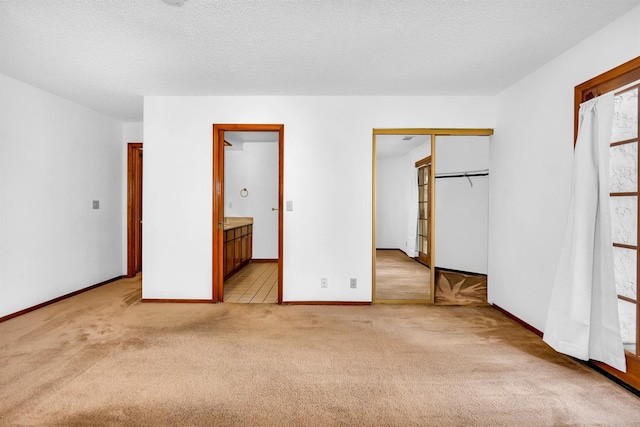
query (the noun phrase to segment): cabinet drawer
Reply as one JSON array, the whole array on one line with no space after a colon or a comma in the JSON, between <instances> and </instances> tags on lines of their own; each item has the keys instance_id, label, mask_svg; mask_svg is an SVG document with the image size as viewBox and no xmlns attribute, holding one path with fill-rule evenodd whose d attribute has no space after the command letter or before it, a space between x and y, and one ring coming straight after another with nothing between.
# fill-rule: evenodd
<instances>
[{"instance_id":1,"label":"cabinet drawer","mask_svg":"<svg viewBox=\"0 0 640 427\"><path fill-rule=\"evenodd\" d=\"M226 230L224 234L224 242L227 242L234 239L234 230Z\"/></svg>"}]
</instances>

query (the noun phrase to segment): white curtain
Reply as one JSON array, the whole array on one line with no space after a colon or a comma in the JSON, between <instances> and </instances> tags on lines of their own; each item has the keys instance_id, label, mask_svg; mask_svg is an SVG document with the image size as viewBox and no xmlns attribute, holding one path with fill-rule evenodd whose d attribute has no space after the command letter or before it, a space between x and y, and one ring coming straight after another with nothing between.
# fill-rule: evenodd
<instances>
[{"instance_id":1,"label":"white curtain","mask_svg":"<svg viewBox=\"0 0 640 427\"><path fill-rule=\"evenodd\" d=\"M411 174L407 174L410 176L411 182L409 183L410 193L408 209L407 235L405 248L404 252L410 257L418 257L418 224L419 208L418 204L419 202L418 173L419 169L414 168Z\"/></svg>"},{"instance_id":2,"label":"white curtain","mask_svg":"<svg viewBox=\"0 0 640 427\"><path fill-rule=\"evenodd\" d=\"M613 94L609 93L581 104L579 112L579 128L573 163L572 188L568 218L545 326L544 341L556 350L582 360L591 359L601 361L621 371L627 371L619 324L617 296L614 279L609 192L609 147L614 113Z\"/></svg>"}]
</instances>

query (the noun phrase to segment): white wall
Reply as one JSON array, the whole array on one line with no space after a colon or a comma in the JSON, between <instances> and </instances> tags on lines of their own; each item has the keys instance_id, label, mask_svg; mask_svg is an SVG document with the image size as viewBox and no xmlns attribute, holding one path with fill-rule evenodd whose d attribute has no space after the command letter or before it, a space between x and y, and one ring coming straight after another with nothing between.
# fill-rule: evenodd
<instances>
[{"instance_id":1,"label":"white wall","mask_svg":"<svg viewBox=\"0 0 640 427\"><path fill-rule=\"evenodd\" d=\"M496 131L491 143L490 217L489 234L489 301L498 305L541 330L544 326L552 284L562 241L569 199L573 141L573 107L575 86L639 55L640 51L640 6L498 95Z\"/></svg>"},{"instance_id":2,"label":"white wall","mask_svg":"<svg viewBox=\"0 0 640 427\"><path fill-rule=\"evenodd\" d=\"M284 182L286 199L294 202L294 211L284 213L284 301L371 301L372 195L372 129L396 127L494 127L494 97L165 97L145 97L145 134L144 265L143 298L211 298L212 123L281 123L285 125ZM359 279L359 289L348 289L351 276ZM320 289L320 277L329 278L328 288Z\"/></svg>"},{"instance_id":3,"label":"white wall","mask_svg":"<svg viewBox=\"0 0 640 427\"><path fill-rule=\"evenodd\" d=\"M403 189L409 185L403 170L403 157L377 158L376 209L376 247L383 249L394 249L404 247L404 242L406 238L406 222L408 218L404 213L408 200Z\"/></svg>"},{"instance_id":4,"label":"white wall","mask_svg":"<svg viewBox=\"0 0 640 427\"><path fill-rule=\"evenodd\" d=\"M122 274L122 195L122 124L86 108L0 74L0 316L7 315ZM92 200L100 200L100 210L92 210Z\"/></svg>"},{"instance_id":5,"label":"white wall","mask_svg":"<svg viewBox=\"0 0 640 427\"><path fill-rule=\"evenodd\" d=\"M278 143L244 142L242 151L235 151L225 148L225 186L224 190L225 216L253 217L254 223L253 230L252 259L278 259L278 211L271 210L278 207ZM248 192L248 197L241 197L240 192L245 187Z\"/></svg>"},{"instance_id":6,"label":"white wall","mask_svg":"<svg viewBox=\"0 0 640 427\"><path fill-rule=\"evenodd\" d=\"M141 122L137 123L123 123L122 128L122 193L122 219L121 230L123 246L122 251L122 271L125 276L127 273L127 216L127 200L128 194L127 195L128 152L127 143L138 142L143 142L143 125Z\"/></svg>"},{"instance_id":7,"label":"white wall","mask_svg":"<svg viewBox=\"0 0 640 427\"><path fill-rule=\"evenodd\" d=\"M377 206L376 231L376 244L377 248L394 249L400 249L408 253L413 254L415 246L415 235L412 240L409 235L410 219L417 220L416 213L418 206L412 202L411 191L418 189L412 186L415 175L415 162L430 155L431 149L429 141L400 157L384 158L377 158L377 193L376 202ZM417 229L414 224L411 228L417 233Z\"/></svg>"},{"instance_id":8,"label":"white wall","mask_svg":"<svg viewBox=\"0 0 640 427\"><path fill-rule=\"evenodd\" d=\"M435 199L435 258L434 263L436 267L483 274L487 274L487 249L489 205L489 177L473 177L471 186L467 178L436 178L435 187L436 194ZM489 137L471 136L437 136L436 141L436 174L472 171L489 169Z\"/></svg>"}]
</instances>

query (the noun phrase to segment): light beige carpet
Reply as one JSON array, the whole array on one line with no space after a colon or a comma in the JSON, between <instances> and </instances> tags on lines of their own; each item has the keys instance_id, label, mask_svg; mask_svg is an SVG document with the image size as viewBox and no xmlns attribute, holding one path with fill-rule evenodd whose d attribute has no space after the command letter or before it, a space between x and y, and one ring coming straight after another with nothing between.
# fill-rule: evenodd
<instances>
[{"instance_id":1,"label":"light beige carpet","mask_svg":"<svg viewBox=\"0 0 640 427\"><path fill-rule=\"evenodd\" d=\"M159 426L164 425L197 426L360 425L379 426L640 426L640 399L596 373L569 358L555 353L536 336L489 307L380 306L281 306L265 304L176 304L140 303L140 281L122 280L0 324L0 424L4 426Z\"/></svg>"},{"instance_id":2,"label":"light beige carpet","mask_svg":"<svg viewBox=\"0 0 640 427\"><path fill-rule=\"evenodd\" d=\"M430 269L424 265L409 257L403 252L399 250L376 250L376 294L375 296L377 300L389 299L394 300L430 300Z\"/></svg>"}]
</instances>

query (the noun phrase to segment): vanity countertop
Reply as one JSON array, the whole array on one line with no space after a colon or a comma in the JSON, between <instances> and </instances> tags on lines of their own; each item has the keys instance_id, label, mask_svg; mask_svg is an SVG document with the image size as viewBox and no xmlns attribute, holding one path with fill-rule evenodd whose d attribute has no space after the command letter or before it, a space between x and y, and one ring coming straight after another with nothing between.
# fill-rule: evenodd
<instances>
[{"instance_id":1,"label":"vanity countertop","mask_svg":"<svg viewBox=\"0 0 640 427\"><path fill-rule=\"evenodd\" d=\"M224 217L224 230L228 230L233 229L244 226L253 224L253 217Z\"/></svg>"}]
</instances>

